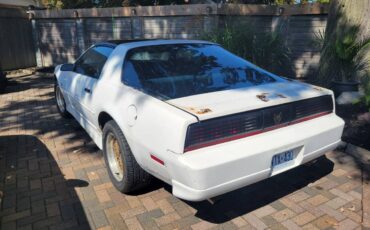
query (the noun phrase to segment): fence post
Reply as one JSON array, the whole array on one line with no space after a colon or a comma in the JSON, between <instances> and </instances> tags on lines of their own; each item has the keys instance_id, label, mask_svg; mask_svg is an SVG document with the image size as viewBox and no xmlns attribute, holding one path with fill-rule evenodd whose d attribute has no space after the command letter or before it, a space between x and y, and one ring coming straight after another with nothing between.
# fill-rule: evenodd
<instances>
[{"instance_id":1,"label":"fence post","mask_svg":"<svg viewBox=\"0 0 370 230\"><path fill-rule=\"evenodd\" d=\"M80 54L82 54L85 50L84 30L84 20L82 18L78 17L78 13L79 12L75 11L76 24L77 36L77 43L79 50ZM76 58L77 60L77 57Z\"/></svg>"},{"instance_id":2,"label":"fence post","mask_svg":"<svg viewBox=\"0 0 370 230\"><path fill-rule=\"evenodd\" d=\"M203 30L205 33L209 33L213 31L216 27L217 28L219 16L217 13L217 6L216 8L209 6L207 6L206 9L206 13L207 13L204 17L203 26Z\"/></svg>"},{"instance_id":3,"label":"fence post","mask_svg":"<svg viewBox=\"0 0 370 230\"><path fill-rule=\"evenodd\" d=\"M217 27L218 21L218 16L216 15L206 15L208 16L204 16L204 20L203 25L204 32L208 33L212 31Z\"/></svg>"},{"instance_id":4,"label":"fence post","mask_svg":"<svg viewBox=\"0 0 370 230\"><path fill-rule=\"evenodd\" d=\"M43 67L42 54L41 55L40 43L36 19L32 18L31 18L32 32L32 34L34 42L35 49L36 63L37 67ZM33 16L29 16L31 17Z\"/></svg>"},{"instance_id":5,"label":"fence post","mask_svg":"<svg viewBox=\"0 0 370 230\"><path fill-rule=\"evenodd\" d=\"M131 12L131 35L132 39L136 39L143 38L142 29L142 17L137 16L137 14L136 9L132 9Z\"/></svg>"}]
</instances>

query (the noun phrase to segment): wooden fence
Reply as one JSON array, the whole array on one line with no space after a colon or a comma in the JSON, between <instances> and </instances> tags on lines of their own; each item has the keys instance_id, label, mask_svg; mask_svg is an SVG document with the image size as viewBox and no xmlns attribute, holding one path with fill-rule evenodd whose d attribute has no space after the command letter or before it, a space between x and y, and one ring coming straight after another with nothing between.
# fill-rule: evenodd
<instances>
[{"instance_id":1,"label":"wooden fence","mask_svg":"<svg viewBox=\"0 0 370 230\"><path fill-rule=\"evenodd\" d=\"M254 24L263 31L275 30L283 28L286 41L291 48L293 55L292 66L293 70L292 77L304 77L315 70L319 61L319 50L313 47L313 41L317 32L325 30L327 14L327 5L313 4L298 6L286 6L282 7L274 6L226 4L221 5L211 4L199 4L201 5L171 6L129 7L93 9L49 10L30 12L35 36L37 56L37 62L39 66L48 66L66 62L73 62L81 53L85 49L95 42L104 40L115 39L156 38L182 38L187 39L196 38L214 28L224 26L226 20L240 23L247 22Z\"/></svg>"},{"instance_id":2,"label":"wooden fence","mask_svg":"<svg viewBox=\"0 0 370 230\"><path fill-rule=\"evenodd\" d=\"M32 30L31 23L25 10L17 9L0 8L0 67L4 70L10 70L29 67L36 66L35 52L33 42Z\"/></svg>"}]
</instances>

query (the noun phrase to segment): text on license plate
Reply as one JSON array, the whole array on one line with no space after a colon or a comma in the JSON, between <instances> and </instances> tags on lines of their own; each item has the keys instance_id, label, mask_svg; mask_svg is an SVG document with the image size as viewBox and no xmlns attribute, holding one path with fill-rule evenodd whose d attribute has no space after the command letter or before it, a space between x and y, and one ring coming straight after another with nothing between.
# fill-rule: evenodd
<instances>
[{"instance_id":1,"label":"text on license plate","mask_svg":"<svg viewBox=\"0 0 370 230\"><path fill-rule=\"evenodd\" d=\"M291 150L289 151L287 151L273 156L272 161L272 167L274 167L281 164L291 160L293 160L293 151Z\"/></svg>"}]
</instances>

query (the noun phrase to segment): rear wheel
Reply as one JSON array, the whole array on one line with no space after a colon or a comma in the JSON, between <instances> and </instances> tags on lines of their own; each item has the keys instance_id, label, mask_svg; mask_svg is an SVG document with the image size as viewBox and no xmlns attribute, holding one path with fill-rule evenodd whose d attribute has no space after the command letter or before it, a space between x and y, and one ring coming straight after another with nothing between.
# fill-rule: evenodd
<instances>
[{"instance_id":1,"label":"rear wheel","mask_svg":"<svg viewBox=\"0 0 370 230\"><path fill-rule=\"evenodd\" d=\"M121 192L126 193L142 188L146 186L150 183L152 176L143 170L136 161L124 136L121 130L117 124L112 120L106 123L103 130L103 145L104 157L110 178L115 187Z\"/></svg>"},{"instance_id":2,"label":"rear wheel","mask_svg":"<svg viewBox=\"0 0 370 230\"><path fill-rule=\"evenodd\" d=\"M55 94L55 98L58 110L62 117L66 118L70 118L71 116L67 110L66 107L66 103L64 97L58 84L56 82L54 90Z\"/></svg>"}]
</instances>

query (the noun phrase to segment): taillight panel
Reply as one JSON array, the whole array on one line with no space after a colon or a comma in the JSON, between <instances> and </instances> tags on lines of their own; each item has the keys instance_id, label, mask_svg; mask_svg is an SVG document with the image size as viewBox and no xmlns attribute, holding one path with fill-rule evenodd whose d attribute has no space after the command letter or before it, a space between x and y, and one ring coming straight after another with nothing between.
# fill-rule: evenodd
<instances>
[{"instance_id":1,"label":"taillight panel","mask_svg":"<svg viewBox=\"0 0 370 230\"><path fill-rule=\"evenodd\" d=\"M188 127L184 152L190 151L204 147L238 139L268 131L278 128L315 118L319 116L325 115L333 111L333 106L332 97L329 95L302 100L261 109L239 113L211 119L192 124Z\"/></svg>"}]
</instances>

